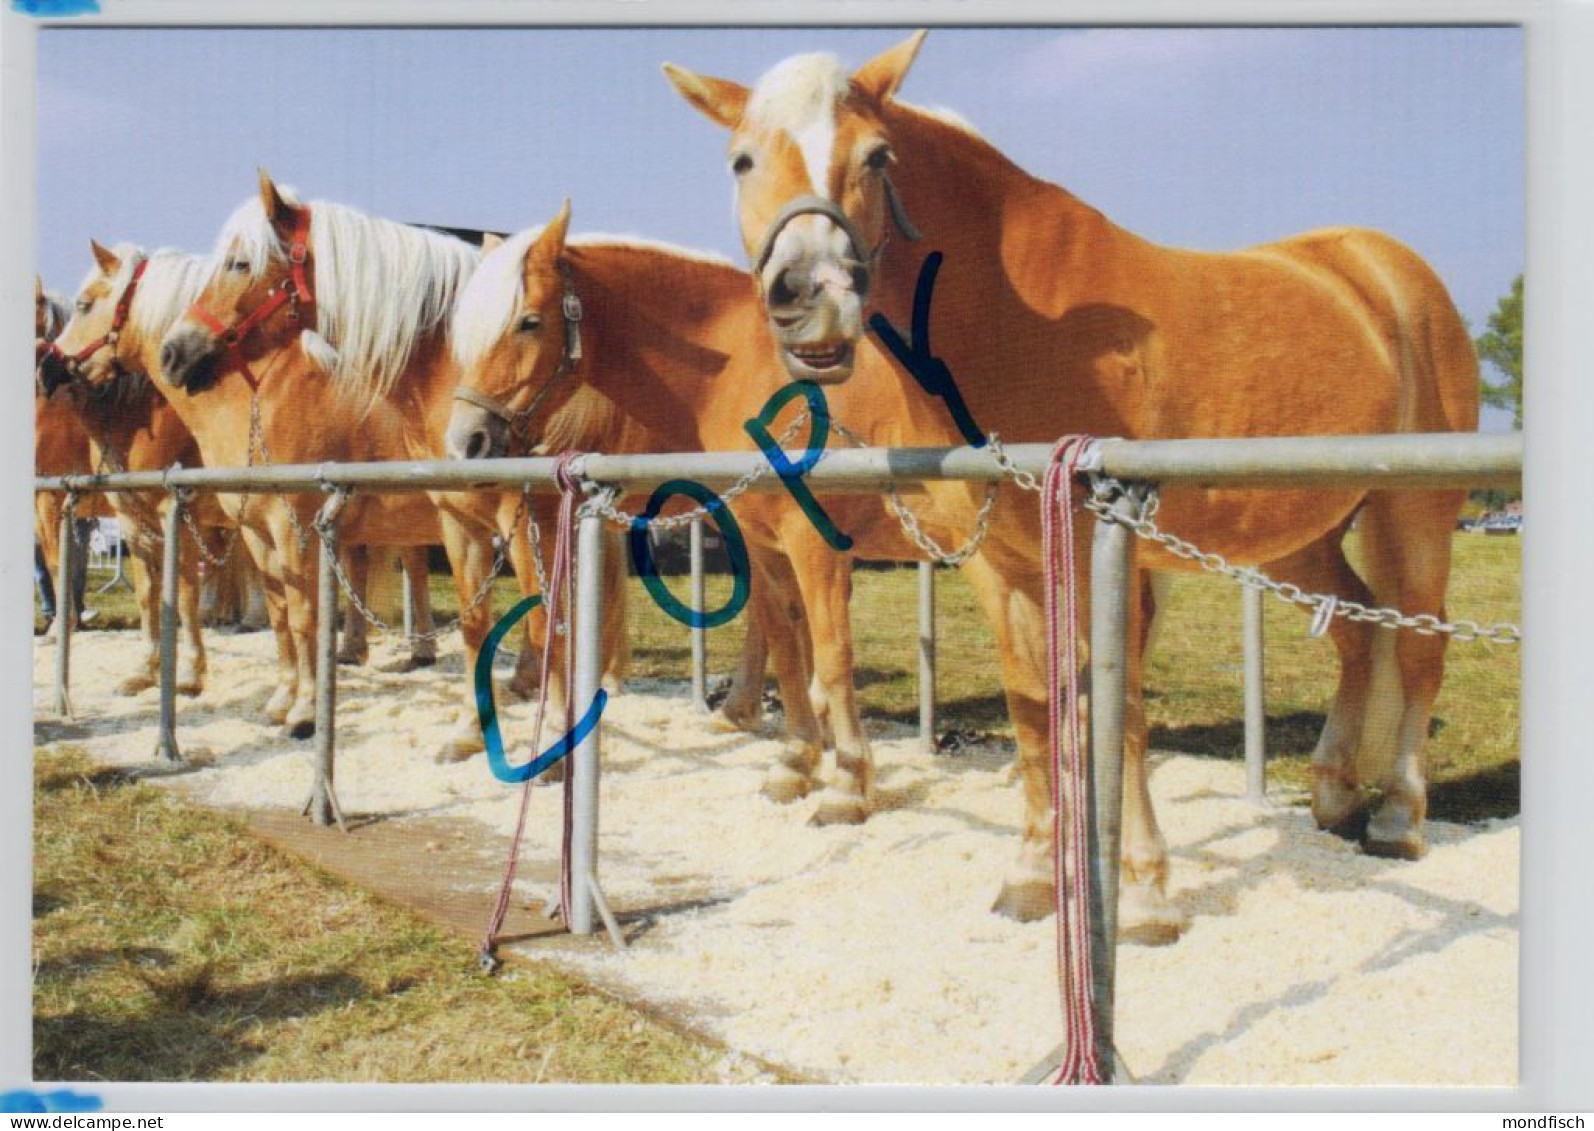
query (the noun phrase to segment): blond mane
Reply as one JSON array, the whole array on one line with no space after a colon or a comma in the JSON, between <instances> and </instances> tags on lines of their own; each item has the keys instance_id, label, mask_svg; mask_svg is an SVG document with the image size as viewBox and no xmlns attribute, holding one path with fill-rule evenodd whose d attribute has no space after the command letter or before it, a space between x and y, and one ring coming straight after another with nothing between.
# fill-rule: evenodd
<instances>
[{"instance_id":1,"label":"blond mane","mask_svg":"<svg viewBox=\"0 0 1594 1131\"><path fill-rule=\"evenodd\" d=\"M317 335L326 344L309 352L341 386L375 400L387 396L407 370L415 345L429 335L447 329L447 321L481 256L475 247L453 237L366 215L341 204L314 200L310 205ZM258 197L252 197L235 211L222 230L209 264L212 275L231 258L245 261L253 278L258 278L273 259L282 260L287 255ZM289 204L300 204L290 190L278 189Z\"/></svg>"},{"instance_id":2,"label":"blond mane","mask_svg":"<svg viewBox=\"0 0 1594 1131\"><path fill-rule=\"evenodd\" d=\"M70 317L71 308L67 302L58 292L46 290L43 294L45 312L44 323L44 337L47 341L56 339Z\"/></svg>"}]
</instances>

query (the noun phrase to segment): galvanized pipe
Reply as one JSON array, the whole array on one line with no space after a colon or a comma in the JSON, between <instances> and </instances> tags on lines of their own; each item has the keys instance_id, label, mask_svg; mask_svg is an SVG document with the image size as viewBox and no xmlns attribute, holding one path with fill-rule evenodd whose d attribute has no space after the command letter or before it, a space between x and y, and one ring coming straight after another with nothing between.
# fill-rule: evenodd
<instances>
[{"instance_id":1,"label":"galvanized pipe","mask_svg":"<svg viewBox=\"0 0 1594 1131\"><path fill-rule=\"evenodd\" d=\"M568 689L578 714L586 710L600 690L602 673L602 596L604 520L598 513L581 513L577 536L575 608L571 644L575 649L573 688ZM572 752L573 826L570 855L572 898L569 928L576 935L592 934L596 928L594 890L598 873L597 847L600 726L594 726Z\"/></svg>"},{"instance_id":2,"label":"galvanized pipe","mask_svg":"<svg viewBox=\"0 0 1594 1131\"><path fill-rule=\"evenodd\" d=\"M704 543L703 520L701 516L693 518L690 524L690 607L700 613L705 610L706 596L704 569ZM706 628L700 624L691 627L691 690L693 706L699 713L707 713L709 709L706 696L707 669L706 648Z\"/></svg>"},{"instance_id":3,"label":"galvanized pipe","mask_svg":"<svg viewBox=\"0 0 1594 1131\"><path fill-rule=\"evenodd\" d=\"M1109 1081L1116 1071L1113 1031L1122 805L1122 770L1125 752L1125 715L1129 622L1134 580L1131 532L1121 524L1098 521L1094 525L1091 590L1090 659L1091 785L1087 801L1091 808L1091 866L1088 870L1091 932L1092 988L1097 1020L1098 1062ZM1115 504L1115 510L1128 517L1134 513L1133 501L1125 498Z\"/></svg>"},{"instance_id":4,"label":"galvanized pipe","mask_svg":"<svg viewBox=\"0 0 1594 1131\"><path fill-rule=\"evenodd\" d=\"M1240 488L1511 487L1521 484L1522 436L1512 433L1134 441L1102 440L1090 468L1118 478L1183 486ZM538 457L483 461L390 462L195 469L36 478L35 490L149 489L187 487L221 490L321 491L336 487L399 491L450 490L525 484L536 490L555 491L554 458ZM1007 477L988 449L956 448L829 450L804 479L818 491L876 493L890 484L945 480L985 482ZM667 479L688 477L713 490L725 489L763 460L756 452L586 456L580 470L590 479L629 490L648 488ZM1039 478L1050 459L1048 444L1026 443L1006 447L1015 467ZM781 491L779 476L763 475L752 489Z\"/></svg>"},{"instance_id":5,"label":"galvanized pipe","mask_svg":"<svg viewBox=\"0 0 1594 1131\"><path fill-rule=\"evenodd\" d=\"M75 553L75 509L71 498L62 509L59 525L59 552L55 582L56 598L55 630L57 642L56 665L56 712L61 719L72 718L70 698L70 654L72 634L80 610L75 606L75 587L73 583L73 573Z\"/></svg>"},{"instance_id":6,"label":"galvanized pipe","mask_svg":"<svg viewBox=\"0 0 1594 1131\"><path fill-rule=\"evenodd\" d=\"M1261 805L1266 803L1265 750L1264 642L1262 589L1247 584L1242 589L1244 661L1244 739L1246 774L1246 799L1254 804Z\"/></svg>"},{"instance_id":7,"label":"galvanized pipe","mask_svg":"<svg viewBox=\"0 0 1594 1131\"><path fill-rule=\"evenodd\" d=\"M168 762L182 761L176 735L176 672L182 512L186 502L182 492L173 492L164 518L163 531L160 623L159 691L160 703L157 756Z\"/></svg>"},{"instance_id":8,"label":"galvanized pipe","mask_svg":"<svg viewBox=\"0 0 1594 1131\"><path fill-rule=\"evenodd\" d=\"M403 632L406 638L414 637L414 630L415 607L412 589L412 580L409 569L408 564L401 564L402 581L402 622Z\"/></svg>"},{"instance_id":9,"label":"galvanized pipe","mask_svg":"<svg viewBox=\"0 0 1594 1131\"><path fill-rule=\"evenodd\" d=\"M932 755L937 749L935 726L936 658L935 589L935 566L933 562L921 561L918 565L919 627L919 734L921 751Z\"/></svg>"},{"instance_id":10,"label":"galvanized pipe","mask_svg":"<svg viewBox=\"0 0 1594 1131\"><path fill-rule=\"evenodd\" d=\"M335 751L337 602L335 521L344 497L335 496L327 502L317 524L321 533L318 543L317 598L316 737L316 752L312 790L308 805L311 818L316 825L327 826L335 820L342 823L335 796Z\"/></svg>"}]
</instances>

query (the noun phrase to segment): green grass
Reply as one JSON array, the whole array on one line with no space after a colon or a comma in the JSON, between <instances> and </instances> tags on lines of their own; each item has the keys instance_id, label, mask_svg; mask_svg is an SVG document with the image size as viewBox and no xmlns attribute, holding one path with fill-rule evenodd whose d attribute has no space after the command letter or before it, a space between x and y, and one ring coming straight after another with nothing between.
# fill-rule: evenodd
<instances>
[{"instance_id":1,"label":"green grass","mask_svg":"<svg viewBox=\"0 0 1594 1131\"><path fill-rule=\"evenodd\" d=\"M411 915L266 846L229 819L90 763L80 749L64 748L36 754L34 888L34 1076L41 1080L437 1081L715 1083L720 1051L693 1041L543 965L513 965L491 980L475 973L473 948Z\"/></svg>"}]
</instances>

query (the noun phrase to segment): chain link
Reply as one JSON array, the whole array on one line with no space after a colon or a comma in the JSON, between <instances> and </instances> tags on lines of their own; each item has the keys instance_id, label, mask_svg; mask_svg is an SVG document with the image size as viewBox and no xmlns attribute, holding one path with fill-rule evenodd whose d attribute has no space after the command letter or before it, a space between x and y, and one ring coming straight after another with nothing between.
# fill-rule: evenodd
<instances>
[{"instance_id":1,"label":"chain link","mask_svg":"<svg viewBox=\"0 0 1594 1131\"><path fill-rule=\"evenodd\" d=\"M1309 593L1292 583L1274 580L1255 567L1232 566L1220 553L1204 551L1194 544L1158 527L1154 521L1160 502L1154 491L1147 494L1134 516L1120 514L1113 505L1131 491L1124 483L1095 472L1088 473L1090 491L1082 505L1101 519L1127 527L1138 537L1159 546L1177 558L1197 564L1201 569L1269 593L1288 603L1314 610L1313 632L1318 635L1334 617L1396 629L1409 629L1421 635L1447 635L1458 641L1486 641L1496 644L1520 644L1520 627L1504 622L1485 626L1466 618L1448 622L1433 614L1406 614L1395 608L1368 606L1330 594ZM1023 489L1039 492L1040 482L1017 466L993 433L988 446L999 466Z\"/></svg>"}]
</instances>

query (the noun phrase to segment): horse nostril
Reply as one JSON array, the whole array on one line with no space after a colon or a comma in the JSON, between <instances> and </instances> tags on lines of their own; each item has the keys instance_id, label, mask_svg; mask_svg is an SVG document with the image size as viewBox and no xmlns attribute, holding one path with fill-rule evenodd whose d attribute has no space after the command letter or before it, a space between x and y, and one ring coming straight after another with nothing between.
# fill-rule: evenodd
<instances>
[{"instance_id":1,"label":"horse nostril","mask_svg":"<svg viewBox=\"0 0 1594 1131\"><path fill-rule=\"evenodd\" d=\"M471 433L466 446L465 459L477 459L485 456L487 441L486 432L479 430Z\"/></svg>"},{"instance_id":2,"label":"horse nostril","mask_svg":"<svg viewBox=\"0 0 1594 1131\"><path fill-rule=\"evenodd\" d=\"M870 280L870 271L866 265L859 264L848 268L853 290L857 295L864 296L868 292Z\"/></svg>"},{"instance_id":3,"label":"horse nostril","mask_svg":"<svg viewBox=\"0 0 1594 1131\"><path fill-rule=\"evenodd\" d=\"M163 370L170 376L177 367L179 356L176 348L172 343L162 344L159 355L159 359Z\"/></svg>"},{"instance_id":4,"label":"horse nostril","mask_svg":"<svg viewBox=\"0 0 1594 1131\"><path fill-rule=\"evenodd\" d=\"M794 272L790 268L781 271L776 277L770 289L769 302L772 306L783 307L792 305L797 301L798 297L793 276Z\"/></svg>"}]
</instances>

